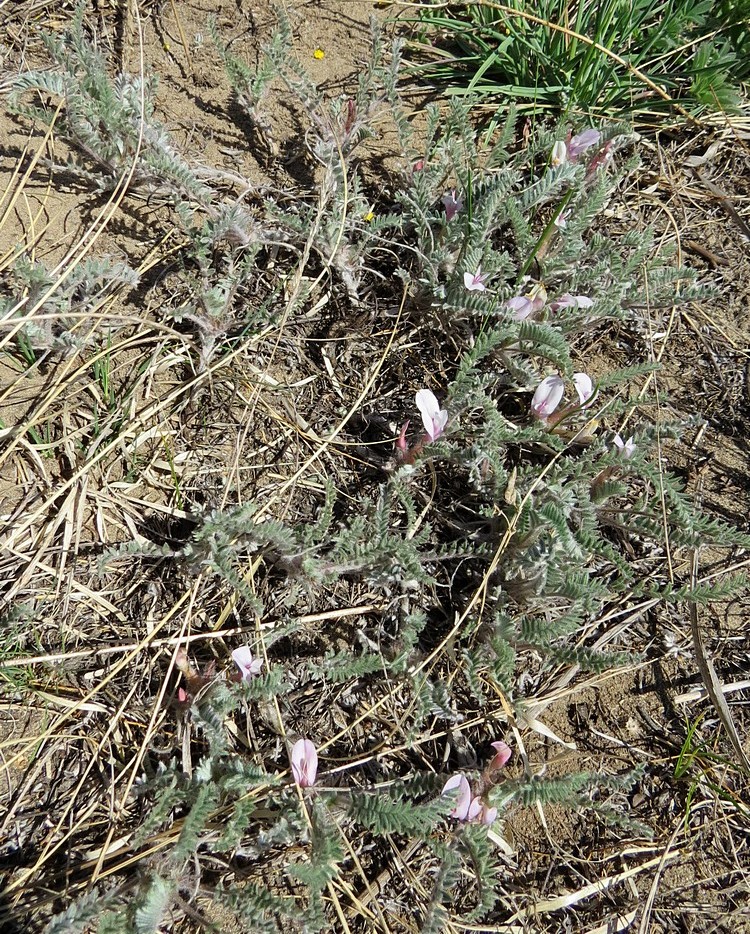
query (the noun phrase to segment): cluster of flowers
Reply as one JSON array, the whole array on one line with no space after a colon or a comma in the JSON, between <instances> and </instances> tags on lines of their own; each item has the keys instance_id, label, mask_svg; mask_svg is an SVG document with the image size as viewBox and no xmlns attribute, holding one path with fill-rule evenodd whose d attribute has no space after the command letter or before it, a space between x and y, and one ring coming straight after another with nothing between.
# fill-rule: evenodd
<instances>
[{"instance_id":1,"label":"cluster of flowers","mask_svg":"<svg viewBox=\"0 0 750 934\"><path fill-rule=\"evenodd\" d=\"M544 378L534 392L530 407L531 414L546 425L553 426L575 410L585 408L594 398L595 388L590 376L581 372L573 374L572 378L579 402L558 411L565 392L565 382L560 375L551 375ZM593 306L593 300L589 296L564 293L549 303L545 285L524 276L519 293L506 301L505 306L518 322L535 317L546 307L552 315L565 308L587 309ZM449 415L430 390L422 389L416 393L416 404L421 414L426 435L411 449L406 439L409 422L403 424L396 445L401 461L411 463L424 446L440 437L445 431ZM600 144L601 134L598 130L590 129L573 137L569 132L566 139L555 141L550 154L550 166L555 167L568 163L575 165L588 150ZM451 189L441 197L447 224L464 210L464 199L456 189ZM465 272L463 278L464 286L468 291L486 292L489 273L483 273L480 265L475 272ZM606 143L587 166L587 175L593 174L607 162L611 143ZM628 460L636 448L632 437L625 441L617 434L614 439L614 447ZM424 164L416 163L414 171L422 170ZM560 220L559 226L564 226L564 220Z\"/></svg>"},{"instance_id":2,"label":"cluster of flowers","mask_svg":"<svg viewBox=\"0 0 750 934\"><path fill-rule=\"evenodd\" d=\"M443 787L442 796L455 796L455 804L449 815L460 822L479 823L490 826L498 816L498 807L491 806L486 799L486 794L496 782L498 772L506 765L511 755L511 748L500 740L491 744L495 751L494 756L482 774L480 781L482 793L474 794L467 778L460 773L450 777Z\"/></svg>"},{"instance_id":3,"label":"cluster of flowers","mask_svg":"<svg viewBox=\"0 0 750 934\"><path fill-rule=\"evenodd\" d=\"M551 416L557 411L565 393L565 381L558 375L546 376L538 385L533 395L530 406L531 414L545 424L556 423L577 409L583 409L592 402L596 392L594 384L590 376L584 372L573 373L572 379L579 402L564 408L552 421ZM402 426L396 445L402 459L410 463L426 444L434 441L444 433L449 417L448 410L441 408L438 399L430 389L420 389L415 396L416 405L421 415L425 434L415 447L410 448L406 439L406 435L410 422L406 421ZM631 458L636 447L632 436L625 442L617 433L613 440L614 447L627 459Z\"/></svg>"},{"instance_id":4,"label":"cluster of flowers","mask_svg":"<svg viewBox=\"0 0 750 934\"><path fill-rule=\"evenodd\" d=\"M491 825L497 817L497 808L490 805L486 799L487 794L497 782L498 774L511 757L511 749L502 740L491 743L496 753L483 772L477 784L477 793L473 792L468 780L463 774L452 775L446 782L441 793L444 797L456 798L449 815L458 821ZM293 779L300 788L313 787L317 779L318 763L318 752L312 740L302 737L293 744L289 754ZM235 679L249 683L261 673L264 663L263 659L255 657L248 646L242 646L232 651L232 658L238 670ZM210 680L208 671L203 676L193 668L185 651L179 649L176 661L177 668L184 674L190 692L198 690ZM178 690L178 702L182 705L190 702L190 695L181 686ZM429 396L428 403L432 403L434 396L426 390L422 390ZM444 428L447 412L439 431ZM423 412L427 431L427 414ZM432 406L428 404L428 412L432 412ZM423 394L422 401L428 397Z\"/></svg>"},{"instance_id":5,"label":"cluster of flowers","mask_svg":"<svg viewBox=\"0 0 750 934\"><path fill-rule=\"evenodd\" d=\"M482 774L480 781L482 794L474 794L467 778L462 774L457 774L450 777L443 787L441 795L456 800L449 815L460 822L479 823L489 826L496 820L498 813L497 807L491 806L486 799L487 792L496 784L498 772L505 766L511 755L511 749L502 740L491 744L495 751L494 756ZM292 773L295 783L302 788L312 787L317 779L318 757L316 748L310 739L300 738L292 747L290 755Z\"/></svg>"},{"instance_id":6,"label":"cluster of flowers","mask_svg":"<svg viewBox=\"0 0 750 934\"><path fill-rule=\"evenodd\" d=\"M520 321L535 317L547 304L547 290L542 282L534 282L527 276L522 281L524 289L521 293L510 298L504 303L504 307L510 310L515 320ZM590 297L583 295L572 295L568 293L564 293L547 306L553 314L564 308L591 308L594 303ZM468 291L487 291L485 283L488 274L482 273L480 266L475 273L464 273L464 284Z\"/></svg>"},{"instance_id":7,"label":"cluster of flowers","mask_svg":"<svg viewBox=\"0 0 750 934\"><path fill-rule=\"evenodd\" d=\"M551 166L556 167L565 163L576 164L584 153L592 147L598 145L601 139L601 135L598 130L590 129L576 136L568 135L568 139L556 141L551 151L550 162ZM514 296L505 303L506 307L512 311L516 320L524 320L536 314L546 305L547 294L543 283L534 283L522 294ZM463 211L464 200L455 188L443 195L442 202L445 212L446 224L450 222ZM594 304L588 296L573 296L566 293L550 304L549 308L553 313L565 307L587 308ZM482 292L487 291L486 281L490 273L483 273L480 265L475 272L464 272L463 280L465 288L471 292L475 291ZM591 175L604 165L609 157L609 144L608 142L589 164L586 174ZM561 227L565 226L566 220L561 216L556 219L557 226ZM526 277L524 284L531 281Z\"/></svg>"}]
</instances>

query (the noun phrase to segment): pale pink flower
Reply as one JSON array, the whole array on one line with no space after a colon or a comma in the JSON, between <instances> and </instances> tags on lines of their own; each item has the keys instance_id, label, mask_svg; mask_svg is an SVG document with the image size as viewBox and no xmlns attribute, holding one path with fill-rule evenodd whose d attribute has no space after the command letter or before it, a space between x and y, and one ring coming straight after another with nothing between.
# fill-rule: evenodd
<instances>
[{"instance_id":1,"label":"pale pink flower","mask_svg":"<svg viewBox=\"0 0 750 934\"><path fill-rule=\"evenodd\" d=\"M572 209L568 209L558 214L554 219L553 223L558 229L562 229L567 227L567 221L570 216L572 212Z\"/></svg>"},{"instance_id":2,"label":"pale pink flower","mask_svg":"<svg viewBox=\"0 0 750 934\"><path fill-rule=\"evenodd\" d=\"M632 436L627 439L627 441L623 441L622 437L617 433L613 440L616 450L627 460L631 458L636 449L636 445Z\"/></svg>"},{"instance_id":3,"label":"pale pink flower","mask_svg":"<svg viewBox=\"0 0 750 934\"><path fill-rule=\"evenodd\" d=\"M594 392L594 387L591 378L585 373L574 373L573 380L580 402L581 406L585 406L592 396Z\"/></svg>"},{"instance_id":4,"label":"pale pink flower","mask_svg":"<svg viewBox=\"0 0 750 934\"><path fill-rule=\"evenodd\" d=\"M467 290L472 291L486 291L485 281L488 276L487 272L484 275L481 271L481 267L478 267L476 272L472 274L468 272L464 272L464 284Z\"/></svg>"},{"instance_id":5,"label":"pale pink flower","mask_svg":"<svg viewBox=\"0 0 750 934\"><path fill-rule=\"evenodd\" d=\"M296 783L302 788L314 786L318 764L317 750L311 740L301 738L292 747L290 759L293 776Z\"/></svg>"},{"instance_id":6,"label":"pale pink flower","mask_svg":"<svg viewBox=\"0 0 750 934\"><path fill-rule=\"evenodd\" d=\"M531 404L531 412L536 417L543 420L553 413L560 403L564 393L564 381L558 376L554 375L544 378L535 391Z\"/></svg>"},{"instance_id":7,"label":"pale pink flower","mask_svg":"<svg viewBox=\"0 0 750 934\"><path fill-rule=\"evenodd\" d=\"M242 646L232 651L231 655L234 661L241 673L243 681L250 683L253 677L259 674L262 669L264 663L263 659L254 657L248 646Z\"/></svg>"},{"instance_id":8,"label":"pale pink flower","mask_svg":"<svg viewBox=\"0 0 750 934\"><path fill-rule=\"evenodd\" d=\"M457 790L458 794L453 808L449 815L461 821L472 821L481 813L482 804L478 797L472 798L471 789L467 779L463 775L457 774L448 779L443 788L441 794L446 795Z\"/></svg>"},{"instance_id":9,"label":"pale pink flower","mask_svg":"<svg viewBox=\"0 0 750 934\"><path fill-rule=\"evenodd\" d=\"M535 310L533 301L526 296L514 296L506 302L506 307L510 309L513 313L513 318L518 321L524 320L531 316Z\"/></svg>"},{"instance_id":10,"label":"pale pink flower","mask_svg":"<svg viewBox=\"0 0 750 934\"><path fill-rule=\"evenodd\" d=\"M461 197L457 195L456 190L454 188L443 196L442 201L445 209L446 221L450 222L455 215L461 212L463 208L463 202Z\"/></svg>"},{"instance_id":11,"label":"pale pink flower","mask_svg":"<svg viewBox=\"0 0 750 934\"><path fill-rule=\"evenodd\" d=\"M495 741L490 744L495 750L495 754L489 765L489 769L494 770L498 770L504 767L512 755L512 750L507 744L501 741Z\"/></svg>"},{"instance_id":12,"label":"pale pink flower","mask_svg":"<svg viewBox=\"0 0 750 934\"><path fill-rule=\"evenodd\" d=\"M478 818L480 823L486 826L490 826L496 820L498 813L497 807L491 807L482 801L481 807L481 811Z\"/></svg>"},{"instance_id":13,"label":"pale pink flower","mask_svg":"<svg viewBox=\"0 0 750 934\"><path fill-rule=\"evenodd\" d=\"M471 801L466 818L464 819L468 822L472 822L477 820L482 810L483 805L481 799L477 796L471 799Z\"/></svg>"},{"instance_id":14,"label":"pale pink flower","mask_svg":"<svg viewBox=\"0 0 750 934\"><path fill-rule=\"evenodd\" d=\"M580 295L573 296L569 293L565 293L550 303L549 307L552 312L556 312L563 308L571 307L578 308L588 308L592 307L594 303L592 299L586 296Z\"/></svg>"},{"instance_id":15,"label":"pale pink flower","mask_svg":"<svg viewBox=\"0 0 750 934\"><path fill-rule=\"evenodd\" d=\"M437 398L429 389L420 389L415 396L416 405L421 414L426 433L430 441L434 441L443 434L448 418L448 411L440 408Z\"/></svg>"}]
</instances>

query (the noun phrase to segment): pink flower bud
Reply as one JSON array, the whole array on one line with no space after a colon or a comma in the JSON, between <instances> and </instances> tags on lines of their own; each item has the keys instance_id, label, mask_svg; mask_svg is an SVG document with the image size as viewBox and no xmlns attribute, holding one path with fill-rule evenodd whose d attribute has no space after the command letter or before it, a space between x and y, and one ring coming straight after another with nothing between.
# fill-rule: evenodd
<instances>
[{"instance_id":1,"label":"pink flower bud","mask_svg":"<svg viewBox=\"0 0 750 934\"><path fill-rule=\"evenodd\" d=\"M494 770L502 769L506 764L512 755L512 751L508 745L501 741L491 742L491 746L495 749L495 754L489 765L489 769Z\"/></svg>"},{"instance_id":2,"label":"pink flower bud","mask_svg":"<svg viewBox=\"0 0 750 934\"><path fill-rule=\"evenodd\" d=\"M406 433L410 423L408 419L402 426L398 437L395 443L395 448L405 456L408 452L409 448L406 439Z\"/></svg>"},{"instance_id":3,"label":"pink flower bud","mask_svg":"<svg viewBox=\"0 0 750 934\"><path fill-rule=\"evenodd\" d=\"M317 751L312 741L302 738L297 741L292 748L290 759L293 776L296 783L303 788L313 786L317 775L318 761Z\"/></svg>"}]
</instances>

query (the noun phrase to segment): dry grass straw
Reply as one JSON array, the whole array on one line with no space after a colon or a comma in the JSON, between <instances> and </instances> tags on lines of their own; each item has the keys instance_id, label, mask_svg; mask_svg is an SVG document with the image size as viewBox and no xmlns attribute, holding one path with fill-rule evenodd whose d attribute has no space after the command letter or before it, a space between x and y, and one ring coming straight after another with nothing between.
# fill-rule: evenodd
<instances>
[{"instance_id":1,"label":"dry grass straw","mask_svg":"<svg viewBox=\"0 0 750 934\"><path fill-rule=\"evenodd\" d=\"M241 488L241 460L248 457L251 425L267 417L270 431L295 448L293 461L264 474L265 498L257 519L286 513L309 487L320 487L327 457L336 460L336 445L353 414L362 408L392 357L402 323L401 307L374 367L332 430L323 436L292 419L278 400L277 360L315 233L306 244L280 320L259 334L247 336L201 372L173 384L163 378L163 354L171 355L173 366L188 360L185 334L122 309L114 292L79 327L103 330L110 321L134 329L85 360L76 352L60 362L20 422L4 429L5 446L0 463L28 487L34 477L38 486L15 508L5 539L4 571L11 581L6 604L33 601L43 613L46 644L53 643L56 623L66 638L57 651L24 652L0 664L1 669L35 667L33 690L41 720L33 733L0 742L6 774L23 775L0 829L5 835L48 771L67 758L72 743L85 755L57 804L35 860L8 884L9 905L40 908L50 898L35 888L35 881L66 849L74 853L66 895L72 897L101 880L156 857L178 839L182 824L179 818L140 854L129 853L132 791L151 748L172 731L168 710L178 647L217 645L223 640L254 632L267 655L265 639L277 623L272 616L235 626L236 596L214 593L200 575L164 600L153 600L160 611L134 620L122 608L144 596L142 582L121 576L107 592L93 586L83 545L104 544L103 530L130 528L135 534L149 511L186 518L188 514L175 506L173 477L152 470L151 499L136 496L136 485L125 482L127 456L148 439L173 438L178 420L197 390L229 380L244 385L244 424L231 440L232 458L226 465L222 502L229 502L233 487ZM390 837L392 864L373 880L362 864L358 840L337 827L354 869L351 877L328 885L328 894L342 932L356 921L384 934L397 930L382 911L380 891L392 885L417 893L423 904L429 901L428 873L417 844L406 847ZM645 931L663 869L681 858L690 841L681 836L682 822L660 850L645 847L628 854L643 861L527 907L515 909L501 930L554 930L561 912L639 876L653 878L640 930ZM379 741L370 758L420 754L421 746L452 743L452 735L435 722L418 740L403 740L403 725L410 713L396 684L364 702L358 714L320 747L320 751L358 746L352 738L367 724L375 724ZM108 354L114 368L130 369L133 354L151 357L134 384L127 416L115 434L111 421L80 458L75 445L87 426L80 399L98 392L91 365ZM495 686L495 702L465 724L509 725L524 760L528 735L543 726L536 717L553 704L570 703L576 695L611 678L613 673L576 680L576 667L550 673L525 722L517 720L501 690ZM123 204L135 163L89 227L57 265L55 283L33 307L20 307L0 345L5 348L104 235ZM480 582L445 636L411 671L412 679L424 679L452 658L452 644L471 616L482 616L490 580L501 562L531 491L513 505L512 517ZM41 250L48 229L42 220L52 182L49 178L36 211L28 192L43 155L54 142L54 124L32 153L18 162L0 208L0 230L21 204L28 205L28 250ZM66 452L70 466L64 475L56 471L43 446L29 443L29 432L57 418L63 434L53 443ZM618 606L596 624L611 623L596 647L621 636L654 605L645 601L625 613ZM377 612L379 604L365 598L353 605L299 616L302 627ZM95 669L89 689L41 674L38 669L50 665L60 672L80 663ZM671 351L677 311L671 308L664 336L657 342L650 323L649 349L656 363ZM172 232L165 233L138 267L144 273L165 258ZM141 704L142 685L158 677L162 682L149 709ZM25 372L4 389L0 402L11 400L28 376ZM365 759L331 763L332 775L356 769ZM275 713L282 744L286 737L284 714L276 701ZM605 929L625 930L635 916L631 913ZM97 625L107 626L109 644L97 645ZM663 208L679 243L680 226L674 214ZM247 567L246 582L254 587L257 560ZM264 785L247 794L260 801L268 790ZM658 379L654 373L640 392L644 395ZM201 451L195 451L194 472L201 471ZM472 931L497 931L498 927L476 925ZM323 267L315 285L323 285L328 270ZM450 920L447 931L468 930ZM264 366L252 363L263 347ZM538 477L537 486L554 464L552 460ZM252 451L263 464L265 450ZM46 6L30 5L29 16ZM78 841L97 841L81 849Z\"/></svg>"}]
</instances>

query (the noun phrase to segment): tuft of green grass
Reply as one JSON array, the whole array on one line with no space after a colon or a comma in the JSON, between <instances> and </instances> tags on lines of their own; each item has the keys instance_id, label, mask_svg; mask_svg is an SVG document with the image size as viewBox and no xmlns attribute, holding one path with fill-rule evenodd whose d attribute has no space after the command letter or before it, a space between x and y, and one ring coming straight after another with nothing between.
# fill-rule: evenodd
<instances>
[{"instance_id":1,"label":"tuft of green grass","mask_svg":"<svg viewBox=\"0 0 750 934\"><path fill-rule=\"evenodd\" d=\"M748 77L748 27L750 7L746 0L715 5L707 0L579 0L544 0L534 5L518 0L506 4L480 0L451 4L427 3L418 18L421 29L419 48L435 45L435 53L418 71L452 95L472 95L499 106L514 100L521 111L543 111L562 116L661 118L676 107L694 118L708 111L738 112L741 102L739 84Z\"/></svg>"}]
</instances>

